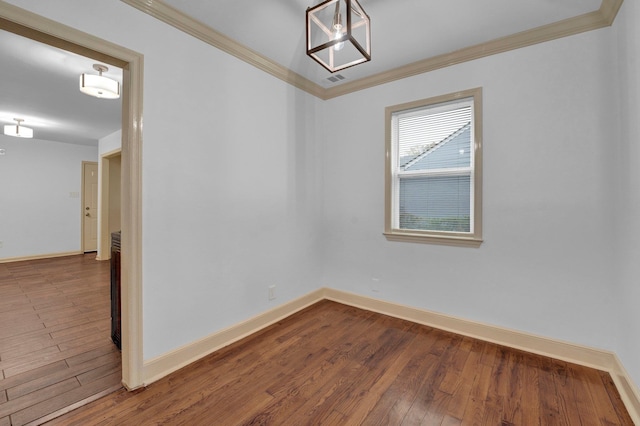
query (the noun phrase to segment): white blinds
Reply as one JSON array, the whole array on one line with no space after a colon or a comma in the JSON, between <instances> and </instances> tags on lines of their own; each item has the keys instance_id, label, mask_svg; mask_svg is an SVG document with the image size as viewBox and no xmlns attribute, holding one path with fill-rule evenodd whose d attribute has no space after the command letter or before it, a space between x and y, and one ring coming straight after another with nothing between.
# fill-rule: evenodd
<instances>
[{"instance_id":1,"label":"white blinds","mask_svg":"<svg viewBox=\"0 0 640 426\"><path fill-rule=\"evenodd\" d=\"M407 229L467 233L472 232L473 162L472 99L466 99L462 101L396 113L393 118L395 127L396 166L395 183L397 198L396 224L401 229Z\"/></svg>"}]
</instances>

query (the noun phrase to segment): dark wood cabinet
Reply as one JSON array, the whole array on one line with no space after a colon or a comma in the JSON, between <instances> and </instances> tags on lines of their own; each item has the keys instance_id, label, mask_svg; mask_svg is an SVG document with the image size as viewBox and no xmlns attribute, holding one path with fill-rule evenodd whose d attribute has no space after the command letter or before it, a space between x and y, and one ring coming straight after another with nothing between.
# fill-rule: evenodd
<instances>
[{"instance_id":1,"label":"dark wood cabinet","mask_svg":"<svg viewBox=\"0 0 640 426\"><path fill-rule=\"evenodd\" d=\"M111 270L111 335L112 340L119 350L121 347L121 262L121 232L119 231L111 234L111 258L110 262Z\"/></svg>"}]
</instances>

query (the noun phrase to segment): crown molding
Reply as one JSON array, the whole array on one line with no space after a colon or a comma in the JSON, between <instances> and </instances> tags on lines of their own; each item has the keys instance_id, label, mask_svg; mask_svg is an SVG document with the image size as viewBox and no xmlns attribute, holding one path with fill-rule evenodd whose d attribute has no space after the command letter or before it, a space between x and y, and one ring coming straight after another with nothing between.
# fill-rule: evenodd
<instances>
[{"instance_id":1,"label":"crown molding","mask_svg":"<svg viewBox=\"0 0 640 426\"><path fill-rule=\"evenodd\" d=\"M102 62L122 68L126 66L127 62L115 57L111 52L107 53L95 50L73 42L69 31L56 22L38 15L30 13L18 7L0 0L0 29L45 44ZM100 43L98 38L86 33L82 33L82 37L87 40L87 44L96 45ZM73 34L80 32L76 30Z\"/></svg>"},{"instance_id":2,"label":"crown molding","mask_svg":"<svg viewBox=\"0 0 640 426\"><path fill-rule=\"evenodd\" d=\"M599 11L601 14L603 21L603 27L612 25L623 2L623 0L603 0Z\"/></svg>"},{"instance_id":3,"label":"crown molding","mask_svg":"<svg viewBox=\"0 0 640 426\"><path fill-rule=\"evenodd\" d=\"M237 42L197 20L168 5L161 0L120 0L170 25L242 60L304 91L321 99L326 100L394 81L465 62L593 30L612 25L615 18L624 0L603 0L598 10L465 48L419 61L367 77L329 88L325 88Z\"/></svg>"},{"instance_id":4,"label":"crown molding","mask_svg":"<svg viewBox=\"0 0 640 426\"><path fill-rule=\"evenodd\" d=\"M609 26L612 24L623 0L603 0L600 9L595 11L500 38L419 61L381 73L326 89L324 99L329 99L383 84L446 67L521 48Z\"/></svg>"},{"instance_id":5,"label":"crown molding","mask_svg":"<svg viewBox=\"0 0 640 426\"><path fill-rule=\"evenodd\" d=\"M174 8L160 0L120 0L123 2L202 41L215 47L263 71L319 98L323 98L324 88L289 69L277 63L193 18Z\"/></svg>"}]
</instances>

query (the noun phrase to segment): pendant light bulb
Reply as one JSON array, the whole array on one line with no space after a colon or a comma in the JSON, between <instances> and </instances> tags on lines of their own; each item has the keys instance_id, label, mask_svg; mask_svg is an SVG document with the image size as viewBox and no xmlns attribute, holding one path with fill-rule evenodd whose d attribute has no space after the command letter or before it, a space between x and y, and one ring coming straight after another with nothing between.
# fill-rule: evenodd
<instances>
[{"instance_id":1,"label":"pendant light bulb","mask_svg":"<svg viewBox=\"0 0 640 426\"><path fill-rule=\"evenodd\" d=\"M335 32L334 30L333 40L337 40L341 38L343 34L341 30L338 26L334 26ZM344 42L339 42L334 45L334 50L337 51L341 51L344 46Z\"/></svg>"},{"instance_id":2,"label":"pendant light bulb","mask_svg":"<svg viewBox=\"0 0 640 426\"><path fill-rule=\"evenodd\" d=\"M340 39L343 35L342 28L343 28L341 15L339 5L340 7L340 1L337 1L333 19L333 35L332 40L336 40ZM335 51L340 51L344 46L344 42L338 42L333 47Z\"/></svg>"}]
</instances>

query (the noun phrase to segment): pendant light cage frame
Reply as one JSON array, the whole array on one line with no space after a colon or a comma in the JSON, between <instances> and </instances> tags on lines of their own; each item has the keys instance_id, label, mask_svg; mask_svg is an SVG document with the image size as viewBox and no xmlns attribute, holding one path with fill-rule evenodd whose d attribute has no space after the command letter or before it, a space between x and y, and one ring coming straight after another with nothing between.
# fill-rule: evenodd
<instances>
[{"instance_id":1,"label":"pendant light cage frame","mask_svg":"<svg viewBox=\"0 0 640 426\"><path fill-rule=\"evenodd\" d=\"M370 19L357 0L326 0L313 7L308 8L306 12L306 28L307 54L331 73L345 69L371 60L371 48Z\"/></svg>"}]
</instances>

